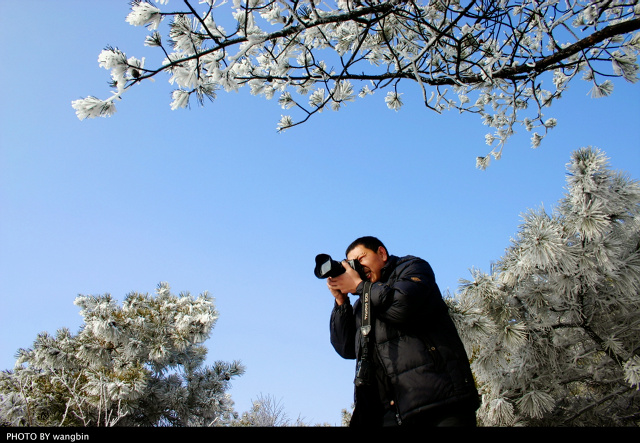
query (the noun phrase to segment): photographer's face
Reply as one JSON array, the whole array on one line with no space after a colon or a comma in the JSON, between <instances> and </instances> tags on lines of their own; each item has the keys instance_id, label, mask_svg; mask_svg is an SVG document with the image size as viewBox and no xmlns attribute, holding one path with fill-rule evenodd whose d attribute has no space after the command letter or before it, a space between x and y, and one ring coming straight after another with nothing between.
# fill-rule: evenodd
<instances>
[{"instance_id":1,"label":"photographer's face","mask_svg":"<svg viewBox=\"0 0 640 443\"><path fill-rule=\"evenodd\" d=\"M384 247L379 247L377 252L360 245L358 245L349 252L347 256L347 260L358 260L363 267L368 280L372 282L375 282L379 280L381 276L381 271L387 262L388 256L387 252Z\"/></svg>"}]
</instances>

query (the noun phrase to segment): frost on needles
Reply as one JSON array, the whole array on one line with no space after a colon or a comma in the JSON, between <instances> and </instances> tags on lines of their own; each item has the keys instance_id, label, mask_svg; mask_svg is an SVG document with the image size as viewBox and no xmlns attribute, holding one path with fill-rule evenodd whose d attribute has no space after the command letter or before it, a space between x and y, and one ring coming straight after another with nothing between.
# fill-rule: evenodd
<instances>
[{"instance_id":1,"label":"frost on needles","mask_svg":"<svg viewBox=\"0 0 640 443\"><path fill-rule=\"evenodd\" d=\"M230 2L214 0L172 2L166 1L133 1L126 22L133 26L146 27L148 33L141 37L141 43L164 59L153 67L145 63L145 58L127 57L120 49L108 47L99 55L98 64L111 72L112 95L104 100L90 96L71 103L79 119L112 116L116 110L114 102L135 86L164 72L175 89L171 96L171 110L187 108L193 100L203 105L207 99L214 102L218 90L235 91L247 86L252 94L268 99L279 97L277 103L288 113L279 117L274 127L280 132L301 124L326 109L338 111L353 101L385 90L378 103L394 111L400 110L410 94L438 114L450 110L477 114L489 129L484 140L490 152L477 157L477 167L486 168L492 159L500 159L504 145L519 125L531 132L531 147L537 147L557 121L545 113L576 78L591 84L591 98L611 95L616 77L634 83L638 81L640 40L640 3L630 0L610 2L576 1L571 2L526 0L476 1L441 0L389 1L351 0L326 1L314 0L234 0Z\"/></svg>"},{"instance_id":2,"label":"frost on needles","mask_svg":"<svg viewBox=\"0 0 640 443\"><path fill-rule=\"evenodd\" d=\"M453 316L467 348L475 378L484 401L477 415L484 426L638 426L640 412L640 185L622 173L611 171L603 153L593 148L583 148L573 153L568 169L566 195L550 214L543 209L531 210L523 215L523 222L511 244L489 273L474 269L470 280L462 280L460 289L450 304Z\"/></svg>"}]
</instances>

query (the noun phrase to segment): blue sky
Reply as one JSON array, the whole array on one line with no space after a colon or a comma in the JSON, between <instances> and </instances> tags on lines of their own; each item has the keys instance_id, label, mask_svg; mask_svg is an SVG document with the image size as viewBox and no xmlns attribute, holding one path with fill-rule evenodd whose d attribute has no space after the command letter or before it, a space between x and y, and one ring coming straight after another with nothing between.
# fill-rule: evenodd
<instances>
[{"instance_id":1,"label":"blue sky","mask_svg":"<svg viewBox=\"0 0 640 443\"><path fill-rule=\"evenodd\" d=\"M432 264L442 291L456 292L460 278L469 278L472 266L486 270L499 259L521 222L520 214L543 205L549 211L564 194L566 166L572 151L591 144L606 152L613 167L640 179L640 87L617 80L613 97L589 99L587 85L577 81L546 113L559 123L536 151L529 147L530 134L523 129L506 145L503 157L484 171L475 169L475 157L489 151L483 140L487 130L478 117L453 112L437 115L420 105L420 96L403 95L405 106L398 112L387 110L382 93L351 103L339 112L326 111L305 124L278 135L275 129L282 112L276 101L251 96L248 91L220 93L214 103L171 112L170 86L164 75L125 94L114 117L78 121L70 101L90 95L109 97L109 73L97 64L98 53L109 44L150 63L159 55L142 45L147 30L127 25L128 2L34 1L1 0L0 5L3 102L0 114L0 369L12 369L17 348L30 347L39 332L66 327L76 331L82 320L73 301L77 294L111 294L120 302L129 291L153 292L159 282L168 281L174 293L210 291L221 315L207 345L210 360L242 360L248 372L234 381L230 392L240 413L261 393L281 401L290 417L339 425L341 409L351 406L354 362L340 359L329 343L328 326L333 300L323 282L313 277L314 256L321 252L342 258L346 245L361 235L377 235L394 255L420 255Z\"/></svg>"}]
</instances>

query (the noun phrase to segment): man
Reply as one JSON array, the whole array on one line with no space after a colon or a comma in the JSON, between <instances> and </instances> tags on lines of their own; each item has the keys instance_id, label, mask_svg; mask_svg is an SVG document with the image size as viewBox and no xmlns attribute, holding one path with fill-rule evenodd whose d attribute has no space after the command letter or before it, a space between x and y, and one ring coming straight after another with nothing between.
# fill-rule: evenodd
<instances>
[{"instance_id":1,"label":"man","mask_svg":"<svg viewBox=\"0 0 640 443\"><path fill-rule=\"evenodd\" d=\"M410 425L439 426L475 426L475 412L479 405L478 395L466 353L443 300L430 264L414 256L398 257L390 255L381 241L374 237L363 237L356 240L346 249L347 260L357 260L361 265L365 280L343 260L346 272L337 277L327 279L327 284L335 300L330 322L331 342L338 354L347 359L358 359L357 369L368 366L369 377L357 370L354 408L350 426L379 426ZM371 328L362 330L363 304L370 306ZM351 306L348 293L360 296Z\"/></svg>"}]
</instances>

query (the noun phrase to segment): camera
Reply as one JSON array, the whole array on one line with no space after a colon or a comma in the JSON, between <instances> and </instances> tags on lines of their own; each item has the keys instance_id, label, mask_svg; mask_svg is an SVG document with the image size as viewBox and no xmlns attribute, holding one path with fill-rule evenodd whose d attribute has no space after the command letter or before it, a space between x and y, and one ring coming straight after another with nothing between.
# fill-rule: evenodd
<instances>
[{"instance_id":1,"label":"camera","mask_svg":"<svg viewBox=\"0 0 640 443\"><path fill-rule=\"evenodd\" d=\"M315 259L316 265L314 271L314 273L317 278L324 279L330 277L336 277L344 273L345 269L341 262L332 259L330 255L326 254L318 254ZM356 270L362 279L362 280L366 280L366 275L359 261L355 260L348 260L348 264L355 270Z\"/></svg>"}]
</instances>

